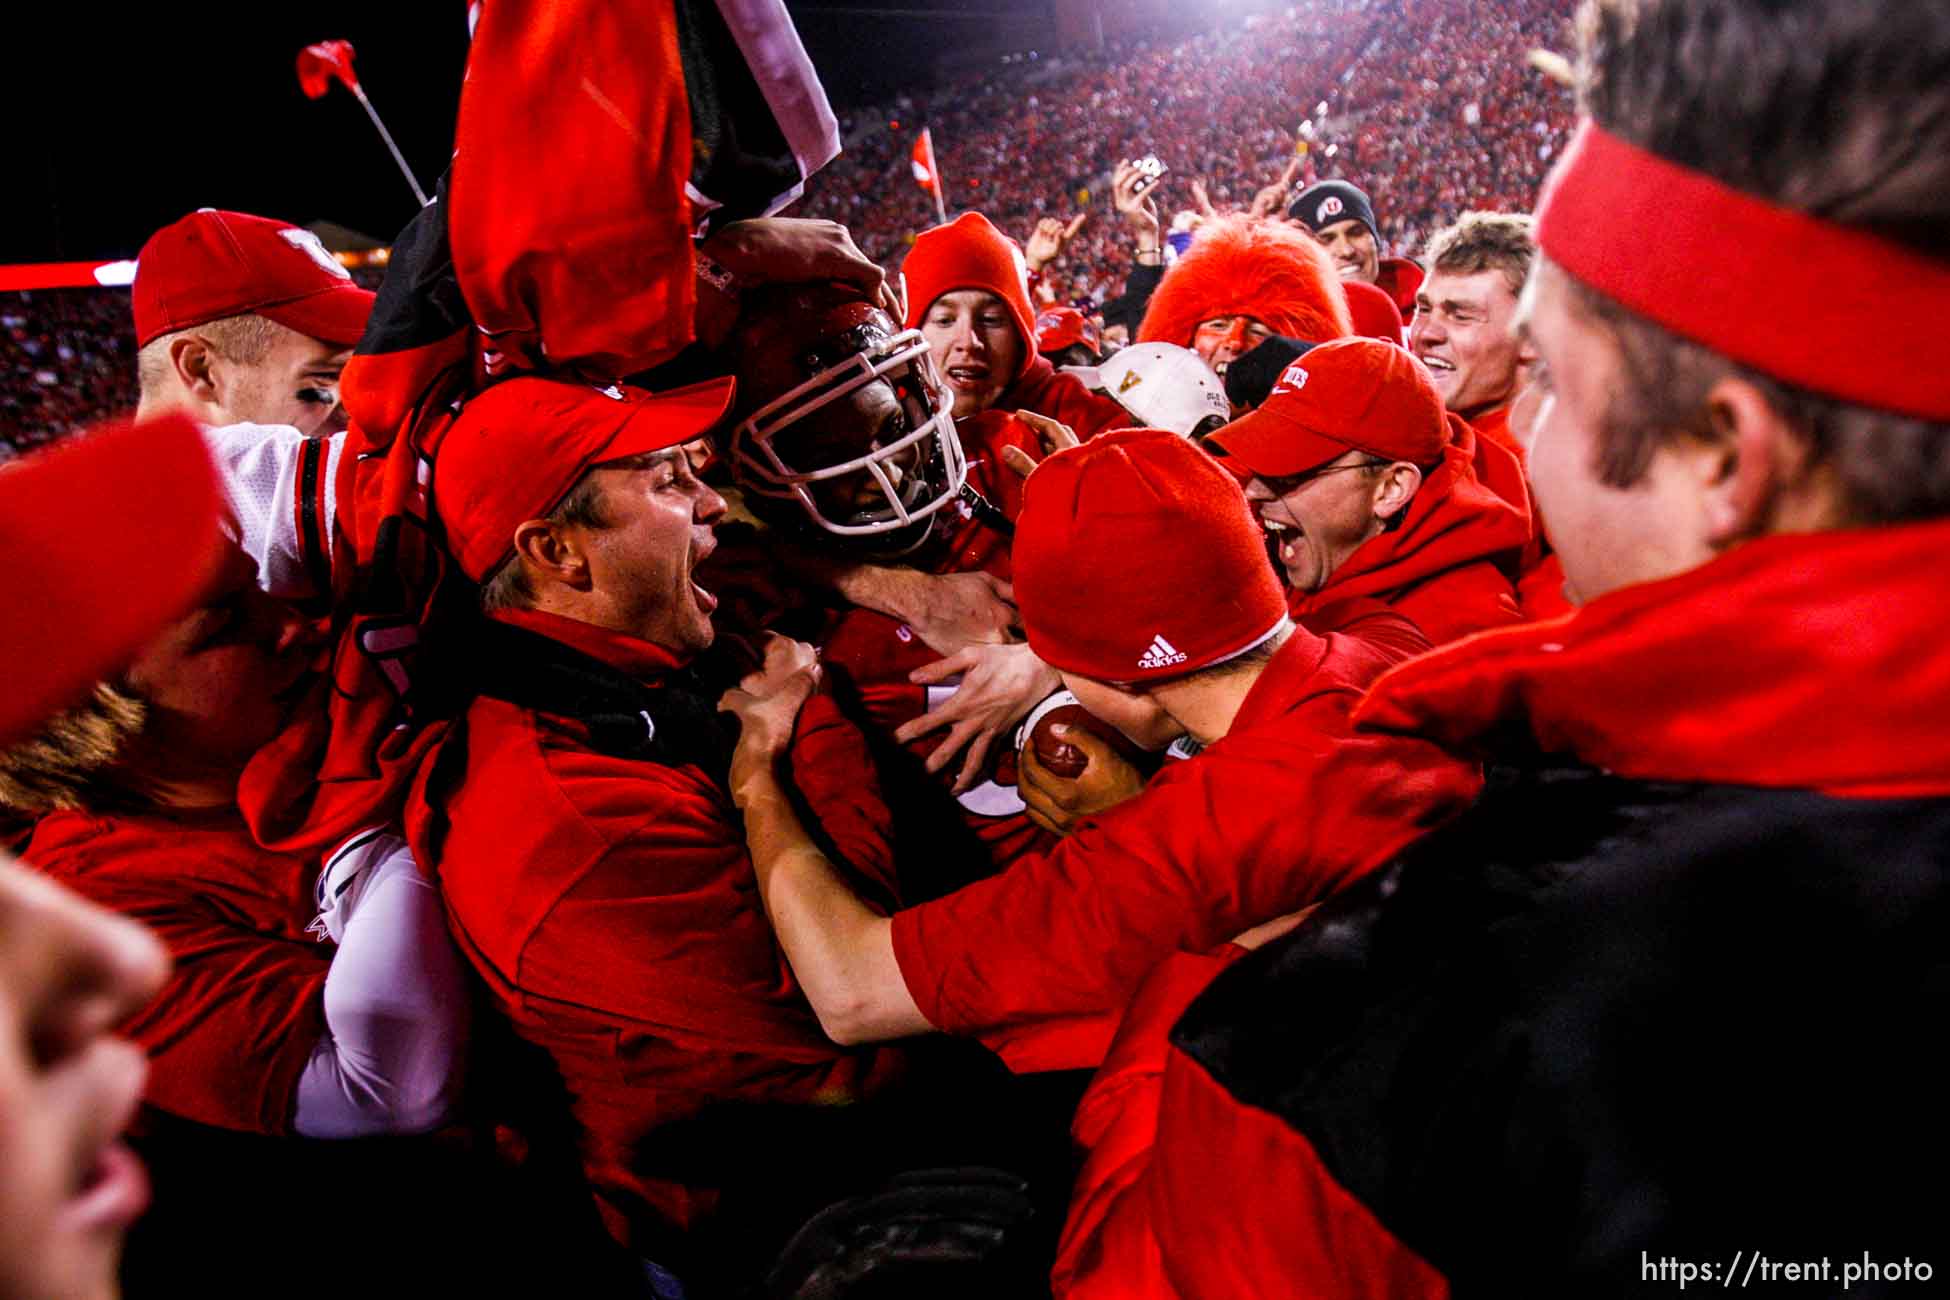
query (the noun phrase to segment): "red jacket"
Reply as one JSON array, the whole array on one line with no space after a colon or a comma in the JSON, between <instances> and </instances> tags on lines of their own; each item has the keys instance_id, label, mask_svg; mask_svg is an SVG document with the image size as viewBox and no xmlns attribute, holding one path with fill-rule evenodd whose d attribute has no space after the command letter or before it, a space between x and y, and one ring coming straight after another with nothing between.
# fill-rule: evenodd
<instances>
[{"instance_id":1,"label":"red jacket","mask_svg":"<svg viewBox=\"0 0 1950 1300\"><path fill-rule=\"evenodd\" d=\"M1360 711L1361 733L1424 734L1461 753L1497 752L1516 736L1524 749L1567 755L1612 782L1698 783L1724 802L1760 791L1814 792L1860 808L1950 798L1950 728L1941 723L1950 675L1940 636L1940 562L1950 523L1761 539L1689 573L1611 593L1563 621L1494 633L1420 658L1379 682ZM1141 991L1073 1127L1088 1149L1055 1273L1058 1297L1181 1300L1242 1296L1447 1297L1450 1285L1328 1171L1328 1160L1296 1126L1233 1095L1166 1035L1225 962L1185 957L1158 968ZM1447 1023L1422 1026L1450 1055L1482 1048L1484 1097L1435 1097L1434 1108L1483 1118L1462 1148L1436 1148L1427 1115L1408 1119L1398 1157L1441 1186L1472 1185L1468 1161L1501 1159L1509 1142L1499 1124L1555 1125L1566 1146L1512 1155L1553 1167L1574 1186L1605 1159L1604 1143L1643 1145L1643 1135L1606 1127L1608 1080L1579 1072L1601 1045L1585 1039L1566 1057L1544 1057L1528 1094L1499 1072L1502 1045L1450 1039ZM1490 877L1490 888L1519 903L1484 913L1506 931L1574 880L1563 857L1549 853L1533 894L1514 870ZM1614 881L1589 914L1609 916L1630 900L1643 906L1609 938L1629 944L1680 919ZM1866 941L1928 946L1936 920L1916 913L1896 929L1887 910L1936 902L1938 893L1877 897L1866 911L1889 930ZM1806 1048L1743 1026L1719 1049L1693 1039L1695 1057ZM1370 956L1366 931L1319 934L1315 954L1340 954L1350 982ZM1648 828L1595 821L1585 833L1599 857L1644 838ZM1801 962L1826 956L1825 919L1779 946ZM1855 831L1865 878L1836 892L1870 898L1870 862L1897 851ZM1636 1204L1604 1207L1613 1224L1663 1212L1659 1189L1647 1189ZM1371 1041L1328 1000L1313 1014L1348 1037L1336 1051ZM1335 1151L1342 1166L1377 1179L1365 1156L1389 1135L1362 1129L1361 1152ZM1659 1024L1637 1025L1638 1009L1612 1004L1615 1033L1656 1035ZM1789 838L1809 833L1746 818L1731 833ZM1513 1113L1516 1096L1574 1103L1543 1117ZM1720 996L1722 975L1705 962L1693 974L1698 996ZM1464 926L1479 897L1446 887L1441 894ZM1724 878L1740 865L1727 853L1705 859L1700 874ZM1641 1052L1654 1070L1687 1070L1660 1045ZM1390 984L1366 997L1413 1006L1414 989ZM1790 880L1789 863L1766 857L1756 871L1764 879ZM1774 994L1773 982L1734 960L1738 980ZM1778 1147L1779 1130L1764 1125L1741 1139ZM1376 1084L1383 1114L1397 1104L1386 1077ZM1619 971L1634 971L1629 946L1609 959ZM1560 1013L1581 994L1570 987L1550 1006ZM1599 1226L1572 1207L1577 1226L1603 1236ZM1853 918L1836 908L1836 942ZM1767 1101L1736 1090L1732 1107ZM1864 1014L1850 993L1839 1014ZM1539 1257L1566 1243L1536 1240ZM1528 948L1551 948L1549 931Z\"/></svg>"},{"instance_id":2,"label":"red jacket","mask_svg":"<svg viewBox=\"0 0 1950 1300\"><path fill-rule=\"evenodd\" d=\"M1348 718L1370 680L1412 651L1385 652L1372 639L1297 631L1262 672L1225 736L1189 761L1167 764L1139 797L1081 826L1048 853L1021 859L1001 875L894 915L893 944L907 987L929 1022L948 1032L979 1037L1018 1071L1095 1066L1101 1059L1125 1005L1147 970L1174 950L1205 950L1252 926L1317 901L1359 876L1400 846L1469 804L1480 784L1477 769L1416 740L1353 736Z\"/></svg>"},{"instance_id":3,"label":"red jacket","mask_svg":"<svg viewBox=\"0 0 1950 1300\"><path fill-rule=\"evenodd\" d=\"M1521 478L1500 448L1479 443L1467 423L1451 417L1452 440L1438 466L1426 476L1399 525L1365 542L1315 592L1289 591L1289 607L1296 619L1325 605L1355 597L1379 598L1413 621L1436 646L1476 632L1523 621L1516 599L1514 577L1533 530L1526 492L1513 502L1480 479L1475 464L1486 458L1507 491L1521 491Z\"/></svg>"},{"instance_id":4,"label":"red jacket","mask_svg":"<svg viewBox=\"0 0 1950 1300\"><path fill-rule=\"evenodd\" d=\"M1527 449L1509 427L1510 408L1503 405L1470 421L1479 437L1478 475L1508 500L1530 500L1527 478ZM1539 517L1531 545L1524 552L1517 587L1518 601L1527 622L1561 617L1575 608L1565 595L1563 569L1550 545ZM1488 465L1484 452L1493 453L1497 447L1509 452L1509 457L1498 456ZM1513 457L1516 471L1514 482L1509 478L1507 467Z\"/></svg>"},{"instance_id":5,"label":"red jacket","mask_svg":"<svg viewBox=\"0 0 1950 1300\"><path fill-rule=\"evenodd\" d=\"M561 1074L580 1133L584 1169L611 1232L643 1253L667 1229L689 1227L715 1204L716 1189L649 1172L657 1133L719 1101L801 1106L844 1102L875 1091L898 1067L899 1049L846 1050L829 1042L800 993L763 913L738 816L725 792L700 767L607 756L586 746L574 724L494 699L480 698L423 771L408 829L416 851L440 881L456 940L521 1038L546 1050ZM793 776L842 856L882 897L891 890L884 807L870 778L863 739L823 695L806 704L792 758ZM507 618L655 684L677 665L657 646L567 620L528 612Z\"/></svg>"},{"instance_id":6,"label":"red jacket","mask_svg":"<svg viewBox=\"0 0 1950 1300\"><path fill-rule=\"evenodd\" d=\"M27 854L34 865L88 898L150 926L168 946L175 966L165 987L125 1028L150 1054L152 1066L144 1101L161 1112L209 1125L261 1134L290 1134L298 1082L324 1031L323 985L335 947L306 933L315 912L316 867L300 859L258 849L239 815L232 810L207 814L95 816L76 812L52 813L39 822Z\"/></svg>"}]
</instances>

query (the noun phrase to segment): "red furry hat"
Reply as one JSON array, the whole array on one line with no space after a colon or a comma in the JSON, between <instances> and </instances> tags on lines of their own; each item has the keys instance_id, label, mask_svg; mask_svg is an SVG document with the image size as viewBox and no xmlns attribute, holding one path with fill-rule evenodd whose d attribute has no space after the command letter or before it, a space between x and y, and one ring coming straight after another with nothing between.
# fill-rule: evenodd
<instances>
[{"instance_id":1,"label":"red furry hat","mask_svg":"<svg viewBox=\"0 0 1950 1300\"><path fill-rule=\"evenodd\" d=\"M1162 342L1189 347L1200 321L1243 314L1284 336L1315 343L1352 334L1352 326L1343 290L1329 256L1309 234L1277 222L1234 216L1204 225L1188 251L1165 276L1151 300L1137 335L1140 342Z\"/></svg>"}]
</instances>

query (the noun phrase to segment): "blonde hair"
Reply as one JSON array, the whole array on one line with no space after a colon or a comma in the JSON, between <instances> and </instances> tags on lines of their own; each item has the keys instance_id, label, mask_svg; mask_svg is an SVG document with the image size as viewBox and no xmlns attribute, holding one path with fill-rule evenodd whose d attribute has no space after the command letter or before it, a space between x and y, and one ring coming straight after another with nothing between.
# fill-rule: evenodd
<instances>
[{"instance_id":1,"label":"blonde hair","mask_svg":"<svg viewBox=\"0 0 1950 1300\"><path fill-rule=\"evenodd\" d=\"M253 313L243 313L160 335L138 350L137 373L139 389L146 394L153 394L166 384L173 369L169 350L177 339L193 336L201 338L223 359L239 366L252 366L264 360L281 333L296 333L266 317Z\"/></svg>"},{"instance_id":2,"label":"blonde hair","mask_svg":"<svg viewBox=\"0 0 1950 1300\"><path fill-rule=\"evenodd\" d=\"M62 810L101 810L129 802L131 795L114 773L148 718L145 701L114 684L99 683L84 703L54 716L31 738L0 750L0 810L31 818Z\"/></svg>"}]
</instances>

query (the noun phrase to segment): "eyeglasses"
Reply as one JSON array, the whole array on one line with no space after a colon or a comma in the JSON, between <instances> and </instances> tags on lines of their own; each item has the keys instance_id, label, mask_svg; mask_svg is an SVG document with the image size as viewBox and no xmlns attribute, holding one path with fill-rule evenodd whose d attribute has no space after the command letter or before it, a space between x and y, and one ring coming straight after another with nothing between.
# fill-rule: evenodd
<instances>
[{"instance_id":1,"label":"eyeglasses","mask_svg":"<svg viewBox=\"0 0 1950 1300\"><path fill-rule=\"evenodd\" d=\"M1349 470L1374 469L1392 463L1385 459L1371 456L1353 464L1337 465L1332 463L1293 475L1273 477L1261 475L1259 480L1276 496L1283 497L1289 495L1312 482L1328 475Z\"/></svg>"}]
</instances>

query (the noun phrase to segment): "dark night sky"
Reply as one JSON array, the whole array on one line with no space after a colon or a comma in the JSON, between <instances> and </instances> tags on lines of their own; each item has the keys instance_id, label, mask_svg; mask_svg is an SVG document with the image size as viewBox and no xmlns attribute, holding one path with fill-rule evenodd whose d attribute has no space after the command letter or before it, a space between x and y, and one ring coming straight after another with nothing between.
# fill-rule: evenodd
<instances>
[{"instance_id":1,"label":"dark night sky","mask_svg":"<svg viewBox=\"0 0 1950 1300\"><path fill-rule=\"evenodd\" d=\"M0 105L8 125L8 178L0 184L0 262L131 257L149 232L197 206L231 207L302 223L324 218L387 240L413 215L414 200L354 99L336 89L322 101L305 100L297 87L293 61L304 43L340 36L354 42L360 80L429 191L449 155L467 41L461 0L334 0L325 4L196 0L192 4L106 5L57 0L24 19L17 10L0 21ZM968 30L965 19L868 16L834 9L894 7L959 15L974 9L1046 15L1049 0L868 0L791 0L809 50L837 107L873 101L929 78L932 56Z\"/></svg>"}]
</instances>

